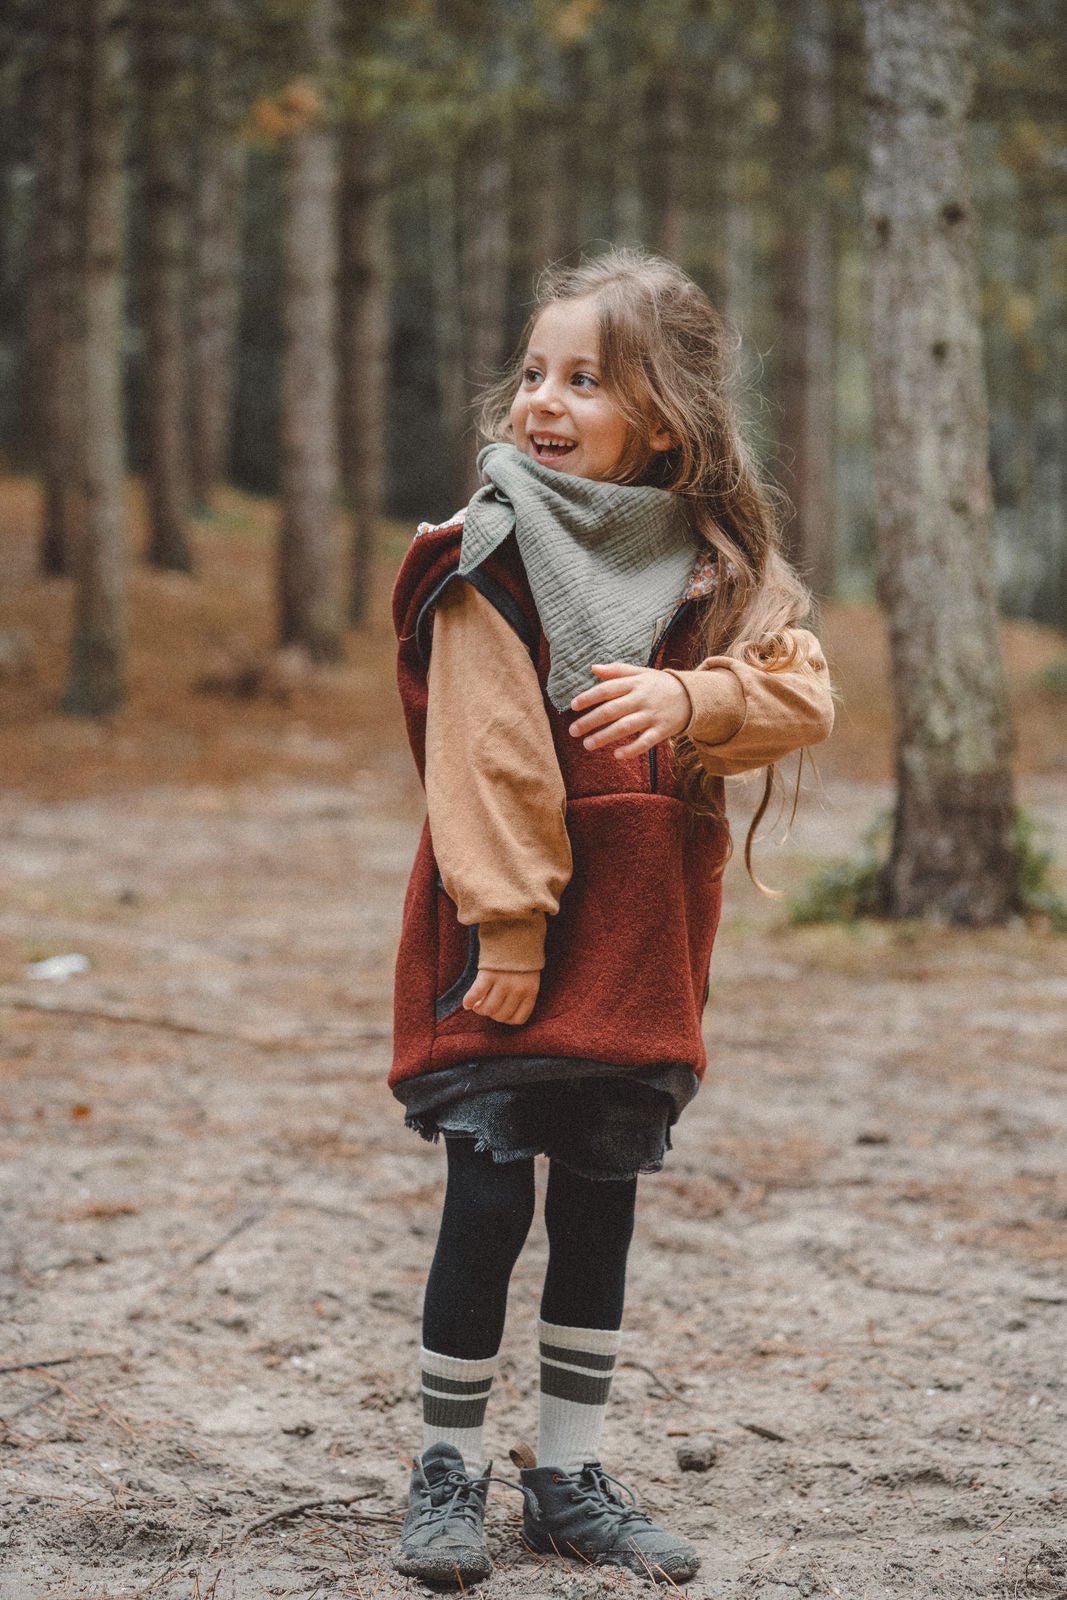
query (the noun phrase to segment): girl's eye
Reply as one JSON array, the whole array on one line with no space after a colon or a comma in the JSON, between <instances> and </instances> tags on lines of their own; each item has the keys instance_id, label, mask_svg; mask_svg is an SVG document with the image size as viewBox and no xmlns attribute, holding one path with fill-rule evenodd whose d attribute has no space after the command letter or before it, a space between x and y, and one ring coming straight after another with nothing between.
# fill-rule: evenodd
<instances>
[{"instance_id":1,"label":"girl's eye","mask_svg":"<svg viewBox=\"0 0 1067 1600\"><path fill-rule=\"evenodd\" d=\"M597 381L591 374L585 373L579 373L574 376L573 382L578 385L584 385L593 388L597 388Z\"/></svg>"},{"instance_id":2,"label":"girl's eye","mask_svg":"<svg viewBox=\"0 0 1067 1600\"><path fill-rule=\"evenodd\" d=\"M524 370L523 377L524 382L529 383L535 383L539 381L541 374L539 370L535 368L529 367Z\"/></svg>"}]
</instances>

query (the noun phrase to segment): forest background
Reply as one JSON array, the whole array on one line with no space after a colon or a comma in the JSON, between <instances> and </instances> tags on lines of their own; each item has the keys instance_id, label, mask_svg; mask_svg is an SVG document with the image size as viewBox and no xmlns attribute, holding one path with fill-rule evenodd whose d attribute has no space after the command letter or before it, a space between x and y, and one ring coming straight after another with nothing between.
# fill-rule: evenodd
<instances>
[{"instance_id":1,"label":"forest background","mask_svg":"<svg viewBox=\"0 0 1067 1600\"><path fill-rule=\"evenodd\" d=\"M693 274L741 332L741 397L764 468L794 506L786 537L816 592L841 715L788 843L772 828L756 864L789 898L764 898L732 864L708 1014L713 1071L642 1214L632 1271L631 1346L607 1443L653 1510L694 1536L706 1561L692 1596L1053 1596L1067 1593L1063 1485L1063 1066L1067 563L1064 501L1067 29L1057 0L990 0L973 14L973 82L956 52L963 0L651 0L333 5L327 0L12 0L0 13L0 947L3 1208L0 1595L406 1594L387 1567L413 1441L418 1294L432 1240L441 1155L403 1130L387 1090L392 950L422 806L393 693L388 588L417 520L449 516L472 488L471 402L514 345L542 265L609 242L663 249ZM910 856L937 904L947 839L967 877L979 836L1003 881L994 914L893 924L853 917L876 868L863 836L902 794L902 766L935 795ZM912 258L930 277L894 299L874 293L892 196L874 182L878 110L897 139L948 126L947 155L896 163L950 250ZM516 1278L494 1452L528 1432L537 1376L525 1343L544 1254L535 1237ZM532 1564L494 1503L492 1593L584 1599L626 1584ZM965 494L885 514L930 466L934 440L969 433L982 447ZM920 329L915 431L886 482L885 374ZM914 663L893 682L885 619L901 577L912 647L950 646L929 682ZM1001 704L977 705L998 629L972 599L998 597L1015 753ZM900 762L909 696L938 713ZM981 351L985 396L957 376L961 348ZM697 1433L707 1475L681 1471L677 1451ZM1012 767L1027 818L1007 844ZM919 568L898 559L917 528ZM976 295L952 293L974 262Z\"/></svg>"}]
</instances>

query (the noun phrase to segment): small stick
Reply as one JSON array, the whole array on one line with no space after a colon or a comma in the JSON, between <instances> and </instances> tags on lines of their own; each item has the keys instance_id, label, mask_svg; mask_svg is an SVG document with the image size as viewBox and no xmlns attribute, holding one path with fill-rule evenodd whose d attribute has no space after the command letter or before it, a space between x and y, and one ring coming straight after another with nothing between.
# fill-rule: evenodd
<instances>
[{"instance_id":1,"label":"small stick","mask_svg":"<svg viewBox=\"0 0 1067 1600\"><path fill-rule=\"evenodd\" d=\"M0 1005L11 1009L141 1026L188 1035L234 1040L265 1050L288 1049L310 1051L367 1043L389 1037L389 1030L382 1028L367 1028L358 1032L318 1037L304 1033L266 1034L249 1028L232 1030L158 1014L137 1011L117 1006L74 1005L56 1000L38 1000L0 991Z\"/></svg>"},{"instance_id":2,"label":"small stick","mask_svg":"<svg viewBox=\"0 0 1067 1600\"><path fill-rule=\"evenodd\" d=\"M106 1358L115 1353L104 1351L77 1353L61 1357L7 1364L0 1366L0 1374L49 1368L80 1361Z\"/></svg>"},{"instance_id":3,"label":"small stick","mask_svg":"<svg viewBox=\"0 0 1067 1600\"><path fill-rule=\"evenodd\" d=\"M310 1499L280 1508L262 1517L248 1526L239 1537L238 1544L242 1546L252 1534L276 1521L300 1514L305 1511L332 1505L343 1506L350 1506L371 1496L375 1491L368 1490L346 1497L327 1497ZM393 1521L397 1520L393 1515L384 1513L359 1513L362 1520L369 1520Z\"/></svg>"},{"instance_id":4,"label":"small stick","mask_svg":"<svg viewBox=\"0 0 1067 1600\"><path fill-rule=\"evenodd\" d=\"M642 1371L670 1398L683 1403L687 1403L684 1396L665 1382L654 1369L640 1362L628 1359L621 1362L619 1366Z\"/></svg>"},{"instance_id":5,"label":"small stick","mask_svg":"<svg viewBox=\"0 0 1067 1600\"><path fill-rule=\"evenodd\" d=\"M738 1425L744 1429L760 1437L773 1442L788 1442L787 1436L758 1424L738 1421Z\"/></svg>"}]
</instances>

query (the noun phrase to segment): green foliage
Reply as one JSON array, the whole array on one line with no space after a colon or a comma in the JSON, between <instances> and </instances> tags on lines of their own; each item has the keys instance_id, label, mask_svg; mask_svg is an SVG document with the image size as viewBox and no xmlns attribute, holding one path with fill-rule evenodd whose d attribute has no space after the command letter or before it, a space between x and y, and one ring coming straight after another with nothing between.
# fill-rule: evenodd
<instances>
[{"instance_id":1,"label":"green foliage","mask_svg":"<svg viewBox=\"0 0 1067 1600\"><path fill-rule=\"evenodd\" d=\"M839 859L829 863L808 880L791 906L789 919L792 926L849 921L862 917L878 917L885 908L885 885L886 859L891 820L890 812L879 816L863 838L861 857L857 860Z\"/></svg>"},{"instance_id":2,"label":"green foliage","mask_svg":"<svg viewBox=\"0 0 1067 1600\"><path fill-rule=\"evenodd\" d=\"M1017 859L1017 906L1022 915L1035 915L1047 918L1057 932L1067 932L1067 901L1053 885L1051 880L1055 856L1046 843L1050 833L1049 826L1020 806L1015 813L1014 840Z\"/></svg>"},{"instance_id":3,"label":"green foliage","mask_svg":"<svg viewBox=\"0 0 1067 1600\"><path fill-rule=\"evenodd\" d=\"M891 821L889 813L882 813L865 836L859 860L839 859L828 864L806 882L790 909L789 921L793 926L852 921L858 918L884 916L886 903L886 878ZM1052 884L1055 856L1046 843L1050 831L1047 825L1023 807L1016 807L1012 837L1016 854L1016 910L1020 915L1046 918L1057 932L1067 932L1067 901Z\"/></svg>"},{"instance_id":4,"label":"green foliage","mask_svg":"<svg viewBox=\"0 0 1067 1600\"><path fill-rule=\"evenodd\" d=\"M1053 696L1067 696L1067 657L1063 657L1048 664L1039 675L1039 684L1042 690Z\"/></svg>"}]
</instances>

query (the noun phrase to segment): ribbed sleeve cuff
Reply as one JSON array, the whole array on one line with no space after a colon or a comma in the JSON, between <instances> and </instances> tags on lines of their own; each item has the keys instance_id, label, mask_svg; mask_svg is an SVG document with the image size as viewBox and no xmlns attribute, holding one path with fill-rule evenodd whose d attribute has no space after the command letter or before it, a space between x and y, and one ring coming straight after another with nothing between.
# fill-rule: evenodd
<instances>
[{"instance_id":1,"label":"ribbed sleeve cuff","mask_svg":"<svg viewBox=\"0 0 1067 1600\"><path fill-rule=\"evenodd\" d=\"M500 971L540 971L545 965L544 948L546 929L546 912L535 911L524 917L479 923L479 966Z\"/></svg>"},{"instance_id":2,"label":"ribbed sleeve cuff","mask_svg":"<svg viewBox=\"0 0 1067 1600\"><path fill-rule=\"evenodd\" d=\"M692 716L684 732L695 742L708 745L721 744L734 737L744 725L746 718L746 695L740 679L726 664L707 669L685 670L666 669L686 688L692 708Z\"/></svg>"}]
</instances>

